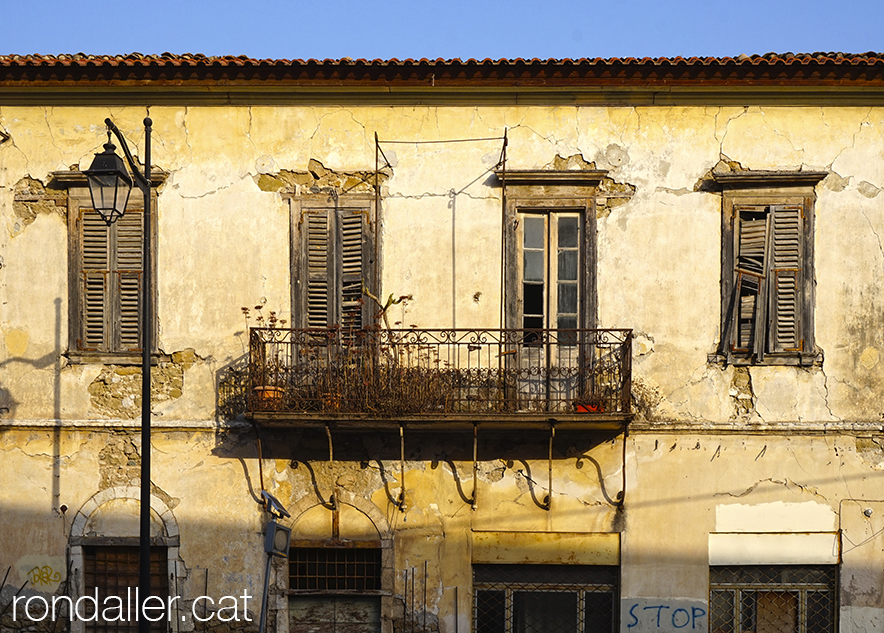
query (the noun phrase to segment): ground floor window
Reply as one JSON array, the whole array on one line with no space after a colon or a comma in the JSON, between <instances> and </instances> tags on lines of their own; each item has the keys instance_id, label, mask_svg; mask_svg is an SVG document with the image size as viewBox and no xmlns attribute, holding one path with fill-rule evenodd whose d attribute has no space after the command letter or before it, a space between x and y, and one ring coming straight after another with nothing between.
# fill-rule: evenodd
<instances>
[{"instance_id":1,"label":"ground floor window","mask_svg":"<svg viewBox=\"0 0 884 633\"><path fill-rule=\"evenodd\" d=\"M509 565L477 564L473 567L473 633L609 633L617 630L617 613L614 603L618 592L618 568L610 566L558 565Z\"/></svg>"},{"instance_id":2,"label":"ground floor window","mask_svg":"<svg viewBox=\"0 0 884 633\"><path fill-rule=\"evenodd\" d=\"M829 565L810 566L777 565L771 566L752 565L748 566L718 566L710 568L710 633L834 633L836 620L836 587L837 567Z\"/></svg>"},{"instance_id":3,"label":"ground floor window","mask_svg":"<svg viewBox=\"0 0 884 633\"><path fill-rule=\"evenodd\" d=\"M289 555L289 633L379 633L381 624L381 548L353 547L329 548L291 547Z\"/></svg>"},{"instance_id":4,"label":"ground floor window","mask_svg":"<svg viewBox=\"0 0 884 633\"><path fill-rule=\"evenodd\" d=\"M138 622L126 612L126 604L135 609L135 590L139 584L139 546L83 546L83 563L85 586L85 595L94 596L97 587L99 604L99 615L94 619L91 601L83 601L86 610L85 625L87 633L134 633L138 631ZM169 594L167 568L167 547L152 546L150 552L151 595L162 597L165 604ZM167 622L164 618L150 625L151 632L162 633L167 632ZM110 596L119 597L124 610L120 612L114 609L103 609L102 606L114 606L118 602L105 600ZM110 620L103 617L109 615Z\"/></svg>"}]
</instances>

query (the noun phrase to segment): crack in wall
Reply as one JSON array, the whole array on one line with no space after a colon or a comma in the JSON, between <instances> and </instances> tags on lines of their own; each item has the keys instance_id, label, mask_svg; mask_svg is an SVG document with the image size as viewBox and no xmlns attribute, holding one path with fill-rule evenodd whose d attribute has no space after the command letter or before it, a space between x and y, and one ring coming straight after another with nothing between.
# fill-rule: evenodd
<instances>
[{"instance_id":1,"label":"crack in wall","mask_svg":"<svg viewBox=\"0 0 884 633\"><path fill-rule=\"evenodd\" d=\"M832 172L834 163L840 158L843 153L850 149L854 149L856 146L856 141L857 137L861 132L864 125L868 124L872 111L872 107L870 107L865 117L860 122L856 132L851 135L851 144L842 148L830 162L827 167L827 169ZM821 117L826 127L830 127L826 121L826 108L821 108L822 113Z\"/></svg>"},{"instance_id":2,"label":"crack in wall","mask_svg":"<svg viewBox=\"0 0 884 633\"><path fill-rule=\"evenodd\" d=\"M829 403L829 399L828 376L823 368L822 363L819 369L823 377L824 399L824 405L829 413L830 416L836 420L841 420L833 412L831 408Z\"/></svg>"},{"instance_id":3,"label":"crack in wall","mask_svg":"<svg viewBox=\"0 0 884 633\"><path fill-rule=\"evenodd\" d=\"M881 238L877 232L872 224L870 219L865 210L863 203L861 202L859 206L861 213L866 220L872 233L875 237L882 257L882 267L884 267L884 244L882 244Z\"/></svg>"},{"instance_id":4,"label":"crack in wall","mask_svg":"<svg viewBox=\"0 0 884 633\"><path fill-rule=\"evenodd\" d=\"M711 495L715 497L744 498L755 491L761 486L768 483L784 487L791 492L794 492L793 488L797 488L801 492L807 492L814 496L819 497L828 503L829 501L827 497L820 493L818 488L800 484L789 478L777 479L770 477L758 481L746 489L741 492L732 492L728 491L720 492L716 492Z\"/></svg>"},{"instance_id":5,"label":"crack in wall","mask_svg":"<svg viewBox=\"0 0 884 633\"><path fill-rule=\"evenodd\" d=\"M732 116L728 116L728 119L724 126L724 132L719 140L719 148L720 156L724 159L724 146L729 130L729 126L731 122L748 114L749 108L748 106L744 106L743 111L736 115ZM718 113L715 116L716 129L715 133L716 139L718 134L718 116L722 113L723 107L719 107Z\"/></svg>"}]
</instances>

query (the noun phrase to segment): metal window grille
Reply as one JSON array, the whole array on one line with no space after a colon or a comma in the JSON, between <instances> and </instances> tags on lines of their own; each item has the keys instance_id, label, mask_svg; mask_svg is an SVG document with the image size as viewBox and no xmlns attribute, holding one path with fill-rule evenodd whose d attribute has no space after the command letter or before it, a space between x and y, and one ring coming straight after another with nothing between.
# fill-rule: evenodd
<instances>
[{"instance_id":1,"label":"metal window grille","mask_svg":"<svg viewBox=\"0 0 884 633\"><path fill-rule=\"evenodd\" d=\"M710 568L710 633L834 633L836 625L836 600L837 566L780 566L723 566Z\"/></svg>"},{"instance_id":2,"label":"metal window grille","mask_svg":"<svg viewBox=\"0 0 884 633\"><path fill-rule=\"evenodd\" d=\"M137 604L135 591L139 584L139 548L126 546L88 546L83 548L84 566L85 595L95 596L95 589L98 588L98 617L93 620L93 604L84 600L86 633L133 633L138 631L138 623L136 619ZM165 547L151 546L150 557L151 595L160 597L165 604L169 594L167 572L167 551ZM168 627L164 617L150 624L150 632L165 633ZM109 596L119 597L122 605L121 611L105 607L116 607L116 600L106 601ZM156 617L157 611L152 611L152 617ZM109 616L109 620L104 619L105 614Z\"/></svg>"},{"instance_id":3,"label":"metal window grille","mask_svg":"<svg viewBox=\"0 0 884 633\"><path fill-rule=\"evenodd\" d=\"M381 587L381 550L376 548L291 548L289 552L289 574L291 590L324 592L339 591L379 591Z\"/></svg>"},{"instance_id":4,"label":"metal window grille","mask_svg":"<svg viewBox=\"0 0 884 633\"><path fill-rule=\"evenodd\" d=\"M618 568L610 566L518 565L500 565L478 564L473 566L473 633L612 633L617 630L617 613L614 603L618 592Z\"/></svg>"}]
</instances>

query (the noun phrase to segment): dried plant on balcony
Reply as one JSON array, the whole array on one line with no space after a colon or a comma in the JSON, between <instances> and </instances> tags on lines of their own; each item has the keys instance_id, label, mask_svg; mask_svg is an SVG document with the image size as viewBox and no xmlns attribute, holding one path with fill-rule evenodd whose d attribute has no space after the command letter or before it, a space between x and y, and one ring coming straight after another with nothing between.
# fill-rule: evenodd
<instances>
[{"instance_id":1,"label":"dried plant on balcony","mask_svg":"<svg viewBox=\"0 0 884 633\"><path fill-rule=\"evenodd\" d=\"M531 331L515 330L441 330L373 328L354 330L335 328L287 330L274 327L251 330L251 371L253 388L271 374L286 394L277 401L259 401L253 392L251 409L375 417L394 417L449 414L573 413L581 401L594 406L593 412L628 412L630 330Z\"/></svg>"}]
</instances>

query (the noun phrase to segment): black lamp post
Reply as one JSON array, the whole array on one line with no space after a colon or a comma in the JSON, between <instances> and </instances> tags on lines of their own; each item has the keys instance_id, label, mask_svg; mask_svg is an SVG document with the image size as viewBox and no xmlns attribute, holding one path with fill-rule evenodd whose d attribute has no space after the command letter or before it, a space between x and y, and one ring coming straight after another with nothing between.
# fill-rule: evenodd
<instances>
[{"instance_id":1,"label":"black lamp post","mask_svg":"<svg viewBox=\"0 0 884 633\"><path fill-rule=\"evenodd\" d=\"M87 178L94 209L110 225L124 214L133 182L110 140L111 132L119 141L137 186L142 190L144 198L143 231L143 253L141 330L142 358L142 404L141 427L142 448L140 498L139 565L139 586L138 613L139 633L148 633L150 623L144 616L143 603L150 595L150 521L151 387L150 361L152 347L151 242L151 186L150 177L152 120L148 117L143 120L145 131L145 149L144 174L139 170L120 131L109 118L105 120L108 132L108 143L104 145L104 151L96 155L91 167L84 172Z\"/></svg>"}]
</instances>

